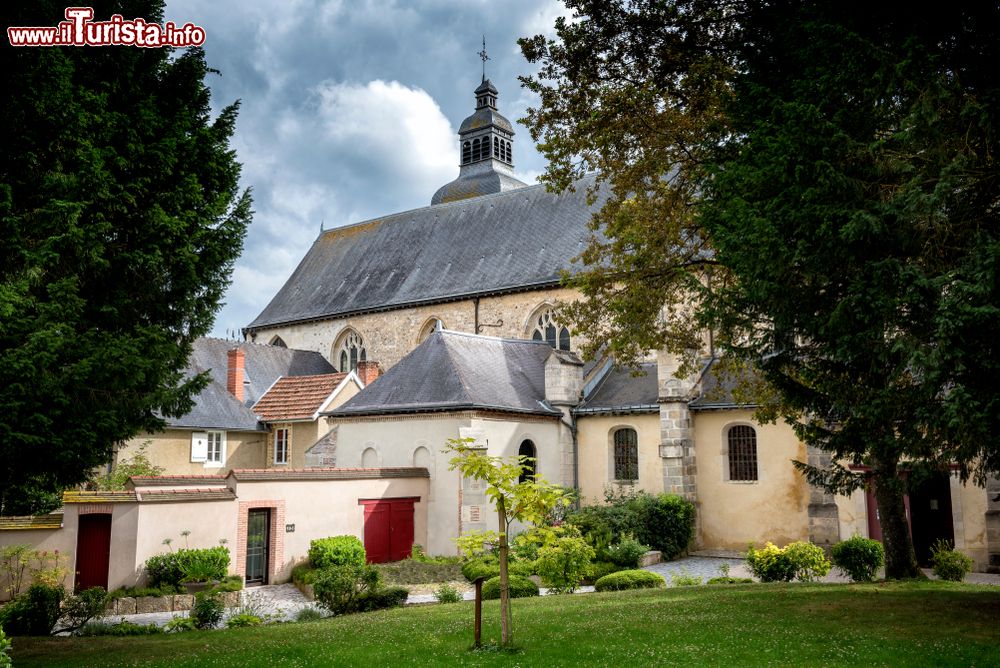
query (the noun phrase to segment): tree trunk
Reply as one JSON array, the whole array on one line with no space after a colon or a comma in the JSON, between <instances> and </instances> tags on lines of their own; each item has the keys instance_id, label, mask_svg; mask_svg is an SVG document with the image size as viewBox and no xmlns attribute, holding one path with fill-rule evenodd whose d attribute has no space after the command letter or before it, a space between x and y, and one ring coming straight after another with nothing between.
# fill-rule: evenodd
<instances>
[{"instance_id":1,"label":"tree trunk","mask_svg":"<svg viewBox=\"0 0 1000 668\"><path fill-rule=\"evenodd\" d=\"M508 562L507 527L506 511L503 496L498 500L499 530L500 591L501 637L501 646L509 647L513 644L510 614L509 589Z\"/></svg>"},{"instance_id":2,"label":"tree trunk","mask_svg":"<svg viewBox=\"0 0 1000 668\"><path fill-rule=\"evenodd\" d=\"M887 579L900 579L920 577L921 573L917 564L905 509L903 481L899 478L898 457L880 457L875 460L873 470L877 505L882 532L886 559L885 572Z\"/></svg>"}]
</instances>

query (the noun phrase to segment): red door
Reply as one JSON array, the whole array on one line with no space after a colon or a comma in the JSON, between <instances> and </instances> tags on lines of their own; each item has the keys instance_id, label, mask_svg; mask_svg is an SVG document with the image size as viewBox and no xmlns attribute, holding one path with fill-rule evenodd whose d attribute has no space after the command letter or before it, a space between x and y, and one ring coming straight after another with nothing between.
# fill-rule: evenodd
<instances>
[{"instance_id":1,"label":"red door","mask_svg":"<svg viewBox=\"0 0 1000 668\"><path fill-rule=\"evenodd\" d=\"M364 506L364 542L368 563L381 563L406 559L411 555L414 533L414 503L420 499L417 497L368 500L359 500L359 504Z\"/></svg>"},{"instance_id":2,"label":"red door","mask_svg":"<svg viewBox=\"0 0 1000 668\"><path fill-rule=\"evenodd\" d=\"M88 514L79 516L78 538L76 556L76 571L75 586L76 590L83 590L97 586L107 589L110 554L111 530L112 515L108 514Z\"/></svg>"}]
</instances>

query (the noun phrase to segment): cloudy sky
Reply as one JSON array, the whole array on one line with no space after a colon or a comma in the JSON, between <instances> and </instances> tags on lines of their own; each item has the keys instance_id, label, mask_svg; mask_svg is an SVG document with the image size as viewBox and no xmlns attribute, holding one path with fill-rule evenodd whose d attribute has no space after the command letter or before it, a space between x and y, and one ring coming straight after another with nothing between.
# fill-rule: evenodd
<instances>
[{"instance_id":1,"label":"cloudy sky","mask_svg":"<svg viewBox=\"0 0 1000 668\"><path fill-rule=\"evenodd\" d=\"M435 190L458 175L457 127L474 108L473 91L480 81L482 64L477 55L485 32L488 52L487 75L499 89L499 110L514 123L535 100L516 79L531 70L515 43L518 37L551 32L557 15L568 13L558 0L432 0L409 2L351 0L270 2L262 0L167 0L166 20L199 24L208 32L205 47L209 65L222 73L209 78L215 110L239 98L242 104L233 145L243 166L243 182L253 189L255 216L213 335L224 336L250 323L280 288L325 224L326 229L428 204ZM515 169L522 180L531 183L545 166L524 128L517 126L514 150Z\"/></svg>"}]
</instances>

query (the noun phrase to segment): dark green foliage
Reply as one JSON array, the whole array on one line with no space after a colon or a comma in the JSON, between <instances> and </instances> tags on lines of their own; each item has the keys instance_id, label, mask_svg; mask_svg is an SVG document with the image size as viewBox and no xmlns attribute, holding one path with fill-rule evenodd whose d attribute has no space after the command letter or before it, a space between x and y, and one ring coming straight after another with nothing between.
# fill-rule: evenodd
<instances>
[{"instance_id":1,"label":"dark green foliage","mask_svg":"<svg viewBox=\"0 0 1000 668\"><path fill-rule=\"evenodd\" d=\"M694 505L680 496L663 494L654 496L644 492L633 495L609 498L607 504L587 506L567 516L567 522L577 526L586 539L594 547L599 561L613 561L609 548L614 544L632 538L652 549L661 551L664 560L671 560L681 555L687 549L694 534Z\"/></svg>"},{"instance_id":2,"label":"dark green foliage","mask_svg":"<svg viewBox=\"0 0 1000 668\"><path fill-rule=\"evenodd\" d=\"M611 545L607 548L607 553L613 563L623 568L633 569L639 566L639 561L644 554L649 550L648 546L644 545L630 536L625 536L619 541Z\"/></svg>"},{"instance_id":3,"label":"dark green foliage","mask_svg":"<svg viewBox=\"0 0 1000 668\"><path fill-rule=\"evenodd\" d=\"M309 622L316 621L326 618L322 611L314 607L306 607L298 610L295 614L295 622Z\"/></svg>"},{"instance_id":4,"label":"dark green foliage","mask_svg":"<svg viewBox=\"0 0 1000 668\"><path fill-rule=\"evenodd\" d=\"M590 564L585 573L584 584L592 584L605 575L623 570L623 568L613 562L601 561L595 561Z\"/></svg>"},{"instance_id":5,"label":"dark green foliage","mask_svg":"<svg viewBox=\"0 0 1000 668\"><path fill-rule=\"evenodd\" d=\"M609 574L597 580L594 585L596 591L611 591L652 588L665 588L666 583L662 576L652 572L643 570L625 570Z\"/></svg>"},{"instance_id":6,"label":"dark green foliage","mask_svg":"<svg viewBox=\"0 0 1000 668\"><path fill-rule=\"evenodd\" d=\"M195 620L191 617L175 616L164 625L164 633L175 633L196 630L197 628Z\"/></svg>"},{"instance_id":7,"label":"dark green foliage","mask_svg":"<svg viewBox=\"0 0 1000 668\"><path fill-rule=\"evenodd\" d=\"M707 580L705 584L710 585L720 585L743 584L753 583L752 578L739 578L727 576L721 576L719 577L714 577Z\"/></svg>"},{"instance_id":8,"label":"dark green foliage","mask_svg":"<svg viewBox=\"0 0 1000 668\"><path fill-rule=\"evenodd\" d=\"M439 603L455 603L463 601L463 593L453 586L449 584L443 584L435 590L434 594L436 599Z\"/></svg>"},{"instance_id":9,"label":"dark green foliage","mask_svg":"<svg viewBox=\"0 0 1000 668\"><path fill-rule=\"evenodd\" d=\"M509 577L509 594L511 598L519 598L539 596L539 587L531 580L527 578L511 574ZM484 600L494 600L500 598L500 577L496 576L485 581L482 586L482 596Z\"/></svg>"},{"instance_id":10,"label":"dark green foliage","mask_svg":"<svg viewBox=\"0 0 1000 668\"><path fill-rule=\"evenodd\" d=\"M52 632L54 634L67 632L72 633L82 628L93 619L103 616L110 600L110 596L103 587L92 587L70 596L62 602L59 624Z\"/></svg>"},{"instance_id":11,"label":"dark green foliage","mask_svg":"<svg viewBox=\"0 0 1000 668\"><path fill-rule=\"evenodd\" d=\"M228 571L230 556L228 548L220 546L210 548L198 549L182 549L177 551L176 556L178 565L182 574L181 582L195 582L220 581L225 578Z\"/></svg>"},{"instance_id":12,"label":"dark green foliage","mask_svg":"<svg viewBox=\"0 0 1000 668\"><path fill-rule=\"evenodd\" d=\"M193 339L209 332L251 217L249 194L238 192L240 167L229 145L236 118L237 105L224 107L213 121L206 78L210 72L201 49L106 48L7 48L0 50L0 71L4 72L4 94L0 99L4 129L0 143L0 404L3 408L0 428L0 511L4 514L47 511L64 487L85 482L93 470L109 462L114 446L142 432L162 428L165 417L185 414L208 376L184 377ZM5 25L53 25L63 18L64 4L41 0L6 6ZM162 0L95 2L96 19L103 20L116 13L162 23Z\"/></svg>"},{"instance_id":13,"label":"dark green foliage","mask_svg":"<svg viewBox=\"0 0 1000 668\"><path fill-rule=\"evenodd\" d=\"M961 582L968 573L972 570L973 562L968 556L954 549L951 542L944 540L939 540L931 547L931 560L933 573L943 580Z\"/></svg>"},{"instance_id":14,"label":"dark green foliage","mask_svg":"<svg viewBox=\"0 0 1000 668\"><path fill-rule=\"evenodd\" d=\"M224 613L224 604L221 597L217 593L211 592L199 592L195 597L195 602L190 613L190 618L194 621L194 625L199 629L211 629L217 627L222 620Z\"/></svg>"},{"instance_id":15,"label":"dark green foliage","mask_svg":"<svg viewBox=\"0 0 1000 668\"><path fill-rule=\"evenodd\" d=\"M363 594L377 591L381 585L380 571L369 565L347 564L319 569L314 580L314 590L317 602L334 615L348 614L358 611L359 600Z\"/></svg>"},{"instance_id":16,"label":"dark green foliage","mask_svg":"<svg viewBox=\"0 0 1000 668\"><path fill-rule=\"evenodd\" d=\"M312 568L321 569L331 566L351 565L362 566L367 561L364 547L360 540L354 536L344 535L318 539L311 541L308 555Z\"/></svg>"},{"instance_id":17,"label":"dark green foliage","mask_svg":"<svg viewBox=\"0 0 1000 668\"><path fill-rule=\"evenodd\" d=\"M884 549L879 541L855 535L851 538L840 542L833 546L831 552L831 562L855 582L868 582L873 581L879 569L884 563Z\"/></svg>"},{"instance_id":18,"label":"dark green foliage","mask_svg":"<svg viewBox=\"0 0 1000 668\"><path fill-rule=\"evenodd\" d=\"M0 625L9 636L45 636L50 634L60 615L60 605L65 594L63 589L42 584L34 584L0 609Z\"/></svg>"},{"instance_id":19,"label":"dark green foliage","mask_svg":"<svg viewBox=\"0 0 1000 668\"><path fill-rule=\"evenodd\" d=\"M259 626L263 624L263 620L259 616L247 613L241 613L229 617L226 621L226 628L242 628Z\"/></svg>"},{"instance_id":20,"label":"dark green foliage","mask_svg":"<svg viewBox=\"0 0 1000 668\"><path fill-rule=\"evenodd\" d=\"M177 589L183 576L177 553L172 552L152 556L146 560L145 566L149 587L156 589Z\"/></svg>"},{"instance_id":21,"label":"dark green foliage","mask_svg":"<svg viewBox=\"0 0 1000 668\"><path fill-rule=\"evenodd\" d=\"M489 579L498 576L500 568L498 563L481 559L471 559L463 564L461 569L462 575L471 583L480 578Z\"/></svg>"},{"instance_id":22,"label":"dark green foliage","mask_svg":"<svg viewBox=\"0 0 1000 668\"><path fill-rule=\"evenodd\" d=\"M244 588L243 577L236 575L231 575L226 577L211 587L211 591L219 593L222 592L229 592L240 591Z\"/></svg>"},{"instance_id":23,"label":"dark green foliage","mask_svg":"<svg viewBox=\"0 0 1000 668\"><path fill-rule=\"evenodd\" d=\"M291 576L294 583L299 584L313 584L315 580L318 570L313 568L309 562L303 562L293 568Z\"/></svg>"},{"instance_id":24,"label":"dark green foliage","mask_svg":"<svg viewBox=\"0 0 1000 668\"><path fill-rule=\"evenodd\" d=\"M145 625L137 624L123 619L117 623L101 622L92 622L85 625L77 634L81 636L131 636L154 635L164 632L157 624L153 623Z\"/></svg>"},{"instance_id":25,"label":"dark green foliage","mask_svg":"<svg viewBox=\"0 0 1000 668\"><path fill-rule=\"evenodd\" d=\"M408 597L409 592L406 588L397 586L392 586L363 592L358 596L355 609L359 612L365 612L403 606Z\"/></svg>"},{"instance_id":26,"label":"dark green foliage","mask_svg":"<svg viewBox=\"0 0 1000 668\"><path fill-rule=\"evenodd\" d=\"M130 587L120 588L109 592L109 596L112 600L125 597L156 597L169 596L185 592L182 588L165 585L161 587Z\"/></svg>"}]
</instances>

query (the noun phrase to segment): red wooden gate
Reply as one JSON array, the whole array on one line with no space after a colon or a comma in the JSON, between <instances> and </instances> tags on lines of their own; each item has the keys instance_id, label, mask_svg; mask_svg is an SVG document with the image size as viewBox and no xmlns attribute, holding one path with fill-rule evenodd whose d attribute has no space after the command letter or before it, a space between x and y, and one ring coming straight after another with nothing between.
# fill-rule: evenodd
<instances>
[{"instance_id":1,"label":"red wooden gate","mask_svg":"<svg viewBox=\"0 0 1000 668\"><path fill-rule=\"evenodd\" d=\"M112 514L88 514L79 516L78 539L77 543L75 589L82 590L97 586L107 589L110 554L111 530Z\"/></svg>"},{"instance_id":2,"label":"red wooden gate","mask_svg":"<svg viewBox=\"0 0 1000 668\"><path fill-rule=\"evenodd\" d=\"M411 555L414 535L414 502L419 501L419 497L359 500L359 505L364 505L364 542L368 563L381 563L406 559Z\"/></svg>"}]
</instances>

